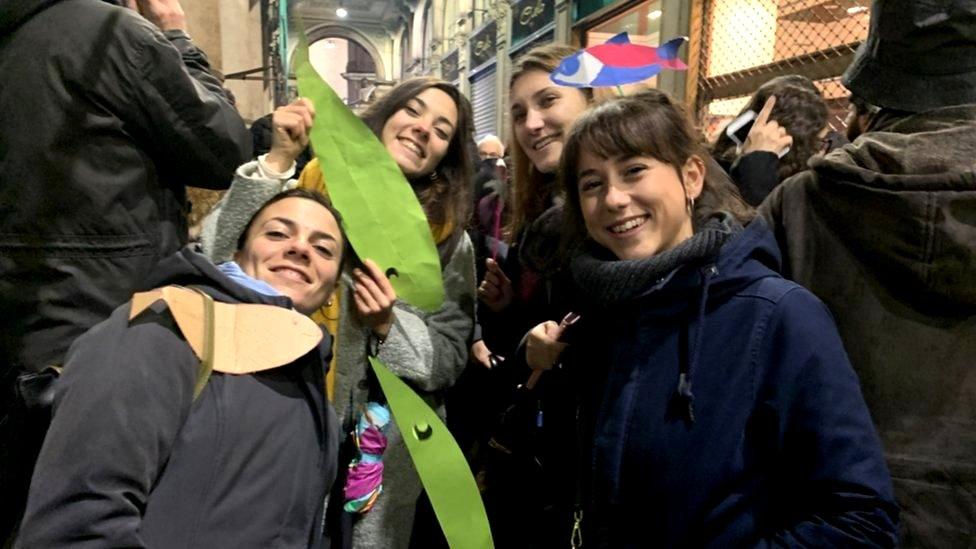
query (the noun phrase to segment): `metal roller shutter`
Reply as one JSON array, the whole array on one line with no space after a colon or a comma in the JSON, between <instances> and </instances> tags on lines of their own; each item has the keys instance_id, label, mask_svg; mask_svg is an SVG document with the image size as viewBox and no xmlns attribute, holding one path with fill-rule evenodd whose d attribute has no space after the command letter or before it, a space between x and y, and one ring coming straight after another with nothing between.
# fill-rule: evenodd
<instances>
[{"instance_id":1,"label":"metal roller shutter","mask_svg":"<svg viewBox=\"0 0 976 549\"><path fill-rule=\"evenodd\" d=\"M496 70L495 65L482 70L471 79L471 98L474 120L474 138L478 139L488 133L496 134L496 89L495 80Z\"/></svg>"}]
</instances>

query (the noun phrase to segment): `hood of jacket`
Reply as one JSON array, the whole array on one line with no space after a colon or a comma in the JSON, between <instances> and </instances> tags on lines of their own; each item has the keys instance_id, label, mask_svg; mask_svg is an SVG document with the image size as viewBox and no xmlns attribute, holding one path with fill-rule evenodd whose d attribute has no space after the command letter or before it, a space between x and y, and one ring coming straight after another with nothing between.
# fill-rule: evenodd
<instances>
[{"instance_id":1,"label":"hood of jacket","mask_svg":"<svg viewBox=\"0 0 976 549\"><path fill-rule=\"evenodd\" d=\"M0 36L5 36L11 33L29 19L50 6L63 0L3 0L0 4ZM121 7L125 7L125 0L99 0L102 2Z\"/></svg>"},{"instance_id":2,"label":"hood of jacket","mask_svg":"<svg viewBox=\"0 0 976 549\"><path fill-rule=\"evenodd\" d=\"M976 105L961 105L908 116L890 118L850 144L810 163L821 186L814 205L817 215L871 272L886 273L883 281L896 295L913 295L919 300L976 307L976 286L971 278L976 271Z\"/></svg>"}]
</instances>

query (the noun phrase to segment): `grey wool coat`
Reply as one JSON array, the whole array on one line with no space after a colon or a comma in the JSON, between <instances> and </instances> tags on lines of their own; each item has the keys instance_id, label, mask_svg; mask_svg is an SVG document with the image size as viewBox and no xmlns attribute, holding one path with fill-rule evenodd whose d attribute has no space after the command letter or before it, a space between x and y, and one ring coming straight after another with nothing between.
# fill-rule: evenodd
<instances>
[{"instance_id":1,"label":"grey wool coat","mask_svg":"<svg viewBox=\"0 0 976 549\"><path fill-rule=\"evenodd\" d=\"M474 324L475 282L474 250L469 237L463 235L448 261L441 267L446 299L438 311L427 313L401 301L395 304L395 322L386 340L379 348L378 358L394 373L409 384L443 417L443 392L456 381L466 364L469 345ZM382 493L373 509L356 522L353 533L353 546L359 548L406 548L409 544L417 499L421 491L421 484L395 421L388 432L389 444L384 457L385 470ZM279 192L295 185L290 173L269 177L256 160L240 166L229 190L221 202L205 221L202 236L204 252L216 262L231 260L239 235L250 218L265 201ZM369 329L360 323L353 306L352 281L348 273L344 273L341 290L339 327L336 336L336 353L334 405L341 429L351 432L358 413L367 401L369 386L367 382Z\"/></svg>"}]
</instances>

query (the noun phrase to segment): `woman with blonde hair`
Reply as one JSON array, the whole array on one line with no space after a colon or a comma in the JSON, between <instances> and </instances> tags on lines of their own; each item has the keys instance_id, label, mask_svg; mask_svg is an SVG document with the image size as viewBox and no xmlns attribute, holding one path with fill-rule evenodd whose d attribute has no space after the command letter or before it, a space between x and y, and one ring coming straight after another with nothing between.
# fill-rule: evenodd
<instances>
[{"instance_id":1,"label":"woman with blonde hair","mask_svg":"<svg viewBox=\"0 0 976 549\"><path fill-rule=\"evenodd\" d=\"M479 304L478 313L483 341L475 342L471 353L483 363L502 363L499 357L511 356L524 333L538 322L568 313L572 294L561 271L562 197L555 178L565 141L575 121L592 103L592 89L561 87L548 78L562 59L576 52L572 46L552 44L532 49L515 61L510 80L509 106L512 129L509 149L513 165L509 209L511 213L504 235L511 245L503 264L487 258L485 276L478 289ZM544 376L531 395L532 420L519 422L519 429L528 430L515 438L536 441L516 447L497 429L486 458L486 503L498 546L539 546L564 545L563 529L568 526L573 470L565 468L565 440L572 440L572 403L566 401L560 373ZM493 395L499 406L509 403L508 390L527 381L529 369L502 367L493 372L502 393Z\"/></svg>"}]
</instances>

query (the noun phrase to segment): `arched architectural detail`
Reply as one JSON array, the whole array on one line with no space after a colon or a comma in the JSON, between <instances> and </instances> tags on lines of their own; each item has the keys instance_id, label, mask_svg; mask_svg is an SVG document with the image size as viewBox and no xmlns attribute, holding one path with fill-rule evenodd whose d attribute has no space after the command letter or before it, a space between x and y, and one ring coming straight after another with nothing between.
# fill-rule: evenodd
<instances>
[{"instance_id":1,"label":"arched architectural detail","mask_svg":"<svg viewBox=\"0 0 976 549\"><path fill-rule=\"evenodd\" d=\"M372 41L364 34L354 29L340 25L330 24L324 24L312 28L307 31L308 43L311 44L323 39L330 38L342 38L356 43L362 46L368 53L373 60L375 68L376 77L381 80L387 79L387 73L386 66L378 49ZM291 47L290 58L290 66L294 66L294 47Z\"/></svg>"},{"instance_id":2,"label":"arched architectural detail","mask_svg":"<svg viewBox=\"0 0 976 549\"><path fill-rule=\"evenodd\" d=\"M413 59L419 59L428 53L423 51L425 46L424 41L425 25L424 16L428 11L427 7L433 0L423 0L418 6L413 15L413 21L411 27L410 54Z\"/></svg>"},{"instance_id":3,"label":"arched architectural detail","mask_svg":"<svg viewBox=\"0 0 976 549\"><path fill-rule=\"evenodd\" d=\"M403 26L400 32L394 53L399 59L399 71L398 78L406 77L405 72L412 60L411 54L412 48L410 26L408 21L403 20Z\"/></svg>"},{"instance_id":4,"label":"arched architectural detail","mask_svg":"<svg viewBox=\"0 0 976 549\"><path fill-rule=\"evenodd\" d=\"M459 30L456 26L459 0L453 2L444 2L442 9L441 34L444 38L442 47L442 51L446 53L455 47L451 42L453 37Z\"/></svg>"}]
</instances>

